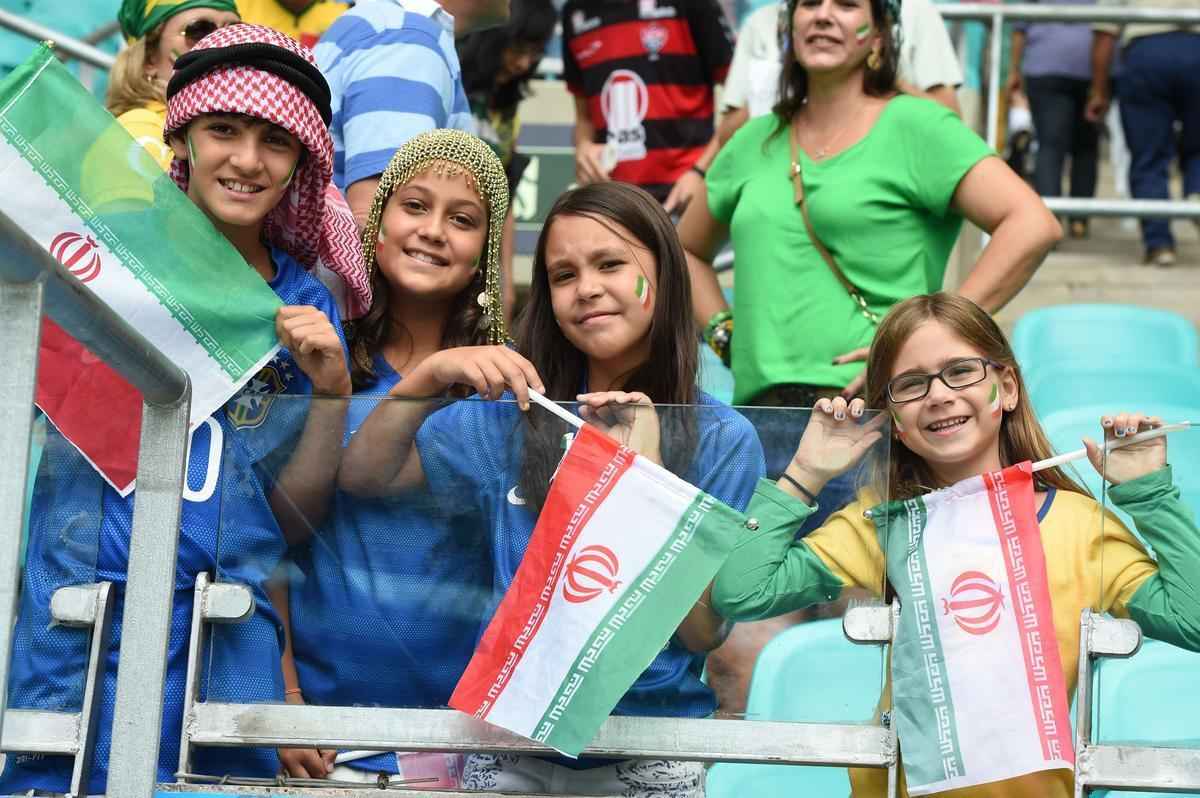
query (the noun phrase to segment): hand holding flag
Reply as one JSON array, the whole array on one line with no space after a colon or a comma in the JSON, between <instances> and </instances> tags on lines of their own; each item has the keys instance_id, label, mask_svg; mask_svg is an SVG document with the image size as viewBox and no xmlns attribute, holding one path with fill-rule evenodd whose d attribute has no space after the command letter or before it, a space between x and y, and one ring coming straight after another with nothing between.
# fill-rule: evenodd
<instances>
[{"instance_id":1,"label":"hand holding flag","mask_svg":"<svg viewBox=\"0 0 1200 798\"><path fill-rule=\"evenodd\" d=\"M640 392L605 391L578 395L577 399L580 403L580 415L614 440L661 465L660 430L657 414L649 397Z\"/></svg>"}]
</instances>

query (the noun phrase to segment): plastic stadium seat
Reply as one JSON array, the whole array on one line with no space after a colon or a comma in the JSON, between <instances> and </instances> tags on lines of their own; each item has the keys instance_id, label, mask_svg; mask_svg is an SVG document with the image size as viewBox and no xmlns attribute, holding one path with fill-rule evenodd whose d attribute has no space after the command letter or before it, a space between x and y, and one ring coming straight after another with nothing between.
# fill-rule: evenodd
<instances>
[{"instance_id":1,"label":"plastic stadium seat","mask_svg":"<svg viewBox=\"0 0 1200 798\"><path fill-rule=\"evenodd\" d=\"M1061 453L1082 448L1081 438L1086 435L1097 441L1101 439L1100 419L1103 414L1122 409L1106 404L1082 406L1052 413L1042 417L1042 424L1056 452ZM1188 430L1168 434L1168 461L1174 465L1173 478L1187 504L1200 516L1200 441L1200 425ZM1172 405L1163 403L1152 408L1167 422L1189 421L1200 424L1200 405ZM1088 461L1080 460L1073 463L1075 471L1097 499L1101 497L1102 479ZM1110 504L1109 506L1132 528L1129 518Z\"/></svg>"},{"instance_id":2,"label":"plastic stadium seat","mask_svg":"<svg viewBox=\"0 0 1200 798\"><path fill-rule=\"evenodd\" d=\"M1187 318L1170 312L1129 305L1107 304L1073 304L1048 307L1029 312L1017 321L1012 339L1014 353L1028 376L1063 362L1087 361L1098 364L1121 363L1133 365L1174 365L1196 367L1200 356L1200 338L1195 327Z\"/></svg>"},{"instance_id":3,"label":"plastic stadium seat","mask_svg":"<svg viewBox=\"0 0 1200 798\"><path fill-rule=\"evenodd\" d=\"M1128 659L1101 659L1097 665L1094 740L1104 743L1123 743L1161 747L1200 747L1200 726L1196 723L1200 712L1200 695L1195 688L1197 676L1200 671L1200 655L1159 641L1146 639L1139 653ZM1090 794L1096 798L1168 798L1167 793L1147 792L1113 792L1098 789Z\"/></svg>"},{"instance_id":4,"label":"plastic stadium seat","mask_svg":"<svg viewBox=\"0 0 1200 798\"><path fill-rule=\"evenodd\" d=\"M799 624L777 635L760 653L753 674L746 714L748 720L799 721L834 723L867 722L873 717L882 685L882 648L852 644L844 637L840 618ZM816 796L832 798L849 795L849 780L844 768L716 763L709 770L706 785L708 798L773 798L777 796Z\"/></svg>"},{"instance_id":5,"label":"plastic stadium seat","mask_svg":"<svg viewBox=\"0 0 1200 798\"><path fill-rule=\"evenodd\" d=\"M1026 389L1039 416L1043 418L1054 412L1089 405L1105 405L1114 410L1141 411L1159 415L1158 408L1184 405L1200 408L1200 367L1133 365L1094 363L1071 363L1040 370L1026 380Z\"/></svg>"}]
</instances>

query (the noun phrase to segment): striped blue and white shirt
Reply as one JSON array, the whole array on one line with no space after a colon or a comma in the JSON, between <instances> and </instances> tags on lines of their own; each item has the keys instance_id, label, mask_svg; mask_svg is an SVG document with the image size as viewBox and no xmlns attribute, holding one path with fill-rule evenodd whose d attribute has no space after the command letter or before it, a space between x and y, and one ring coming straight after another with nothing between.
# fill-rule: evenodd
<instances>
[{"instance_id":1,"label":"striped blue and white shirt","mask_svg":"<svg viewBox=\"0 0 1200 798\"><path fill-rule=\"evenodd\" d=\"M315 49L316 60L331 87L333 116L330 128L335 150L333 182L344 192L355 182L382 174L395 151L417 133L439 128L455 128L475 133L475 126L462 84L460 64L454 46L454 19L434 0L362 0L338 18L322 37Z\"/></svg>"}]
</instances>

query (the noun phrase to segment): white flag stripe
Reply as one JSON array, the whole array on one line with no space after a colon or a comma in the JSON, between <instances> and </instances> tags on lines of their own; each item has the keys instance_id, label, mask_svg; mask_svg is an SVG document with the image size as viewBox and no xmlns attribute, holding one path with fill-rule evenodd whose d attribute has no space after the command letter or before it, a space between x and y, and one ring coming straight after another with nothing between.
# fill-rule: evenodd
<instances>
[{"instance_id":1,"label":"white flag stripe","mask_svg":"<svg viewBox=\"0 0 1200 798\"><path fill-rule=\"evenodd\" d=\"M664 491L647 485L647 474L639 467L643 461L639 458L623 476L589 521L573 548L568 561L591 546L605 546L619 555L619 586L611 593L606 590L591 600L577 603L568 601L564 596L563 577L556 586L543 625L530 642L521 662L486 719L492 722L531 736L547 708L543 699L533 698L544 695L548 684L557 688L573 665L572 659L562 657L562 651L584 651L591 642L596 628L613 608L629 585L649 564L661 547L671 538L678 523L695 498L696 490L689 496L677 491Z\"/></svg>"}]
</instances>

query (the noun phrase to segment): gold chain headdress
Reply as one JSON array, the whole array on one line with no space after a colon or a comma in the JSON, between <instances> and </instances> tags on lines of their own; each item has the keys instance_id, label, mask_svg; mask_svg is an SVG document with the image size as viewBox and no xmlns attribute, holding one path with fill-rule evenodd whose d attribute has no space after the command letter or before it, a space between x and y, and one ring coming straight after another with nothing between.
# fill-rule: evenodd
<instances>
[{"instance_id":1,"label":"gold chain headdress","mask_svg":"<svg viewBox=\"0 0 1200 798\"><path fill-rule=\"evenodd\" d=\"M477 137L458 130L440 129L419 134L408 141L397 151L382 174L362 237L364 264L371 279L376 271L376 248L383 212L388 200L394 191L431 167L440 175L463 176L487 206L488 222L486 251L481 266L485 271L485 289L476 299L484 312L490 343L505 343L507 336L501 293L501 239L508 206L508 183L502 163L490 147Z\"/></svg>"}]
</instances>

